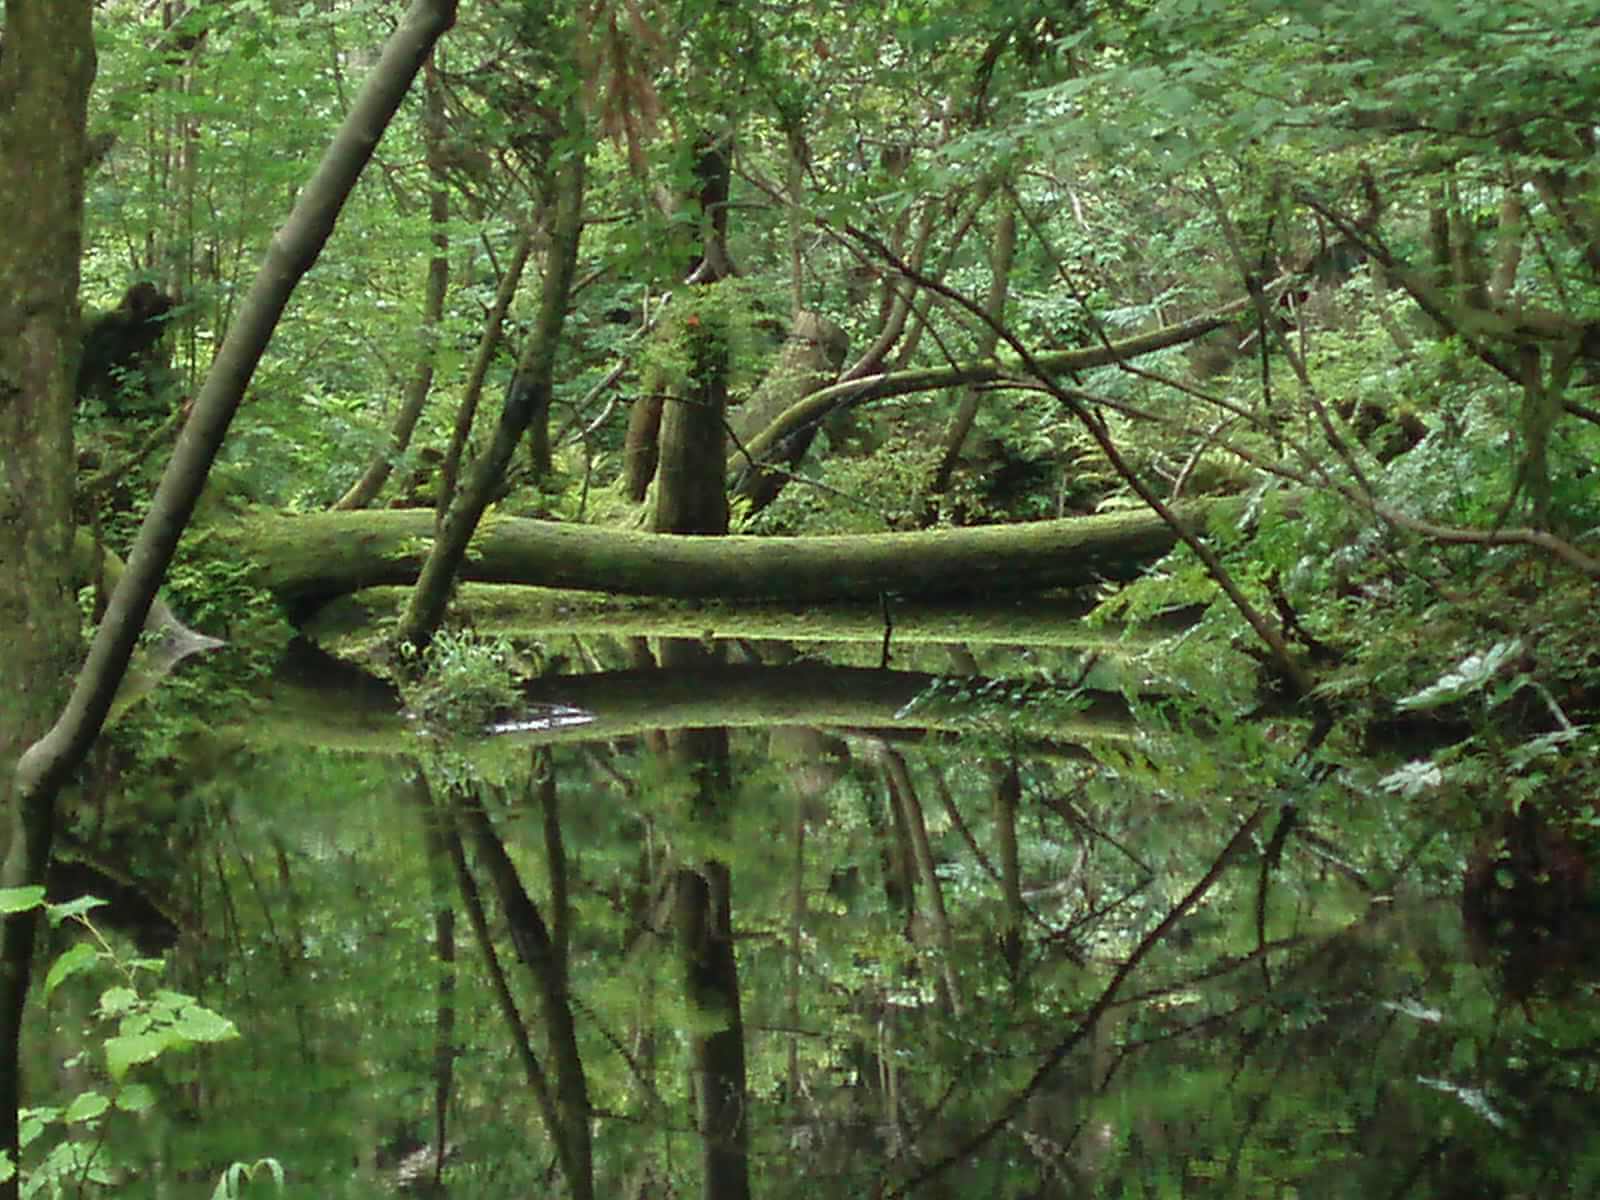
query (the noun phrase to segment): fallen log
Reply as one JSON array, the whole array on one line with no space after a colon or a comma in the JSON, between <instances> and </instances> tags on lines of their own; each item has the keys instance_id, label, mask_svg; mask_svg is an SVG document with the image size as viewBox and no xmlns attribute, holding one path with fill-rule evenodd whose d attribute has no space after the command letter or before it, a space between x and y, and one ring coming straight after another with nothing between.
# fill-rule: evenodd
<instances>
[{"instance_id":1,"label":"fallen log","mask_svg":"<svg viewBox=\"0 0 1600 1200\"><path fill-rule=\"evenodd\" d=\"M728 600L761 599L813 602L895 596L910 598L1011 595L1131 579L1172 548L1177 534L1157 516L1143 510L1023 524L888 534L784 538L739 536L707 537L656 534L499 516L486 517L474 538L461 576L464 581L521 584L618 594ZM278 597L297 621L336 597L369 587L414 583L433 536L434 516L426 509L261 515L212 531L211 539L254 566L253 579ZM1178 519L1195 527L1240 507L1238 498L1177 505Z\"/></svg>"}]
</instances>

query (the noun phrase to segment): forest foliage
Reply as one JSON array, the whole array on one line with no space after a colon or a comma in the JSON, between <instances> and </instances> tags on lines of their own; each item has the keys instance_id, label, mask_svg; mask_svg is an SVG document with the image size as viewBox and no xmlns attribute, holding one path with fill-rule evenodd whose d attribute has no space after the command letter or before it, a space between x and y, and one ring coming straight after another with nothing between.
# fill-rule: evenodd
<instances>
[{"instance_id":1,"label":"forest foliage","mask_svg":"<svg viewBox=\"0 0 1600 1200\"><path fill-rule=\"evenodd\" d=\"M1137 961L1150 929L1199 929L1234 958L1323 934L1347 954L1312 971L1389 1003L1450 954L1411 926L1406 900L1378 922L1405 951L1364 980L1353 927L1373 891L1403 877L1440 892L1472 857L1489 874L1528 867L1507 851L1535 812L1560 830L1555 859L1600 837L1600 657L1591 630L1600 559L1600 176L1600 24L1588 3L1163 0L732 4L722 0L485 0L464 5L374 156L257 368L167 587L174 607L234 649L176 682L97 749L73 838L139 832L137 857L212 847L184 884L229 914L181 971L251 1005L261 1043L232 1062L213 1128L172 1127L126 1160L313 1161L415 1140L377 1124L428 1109L433 994L407 984L455 975L437 959L442 854L417 855L434 804L491 810L531 891L542 890L582 1007L576 1038L594 1111L655 1119L686 1096L669 1071L689 1055L639 1033L659 1017L690 1041L707 1019L667 986L658 946L613 956L650 924L651 885L675 860L741 863L741 964L750 1026L794 1025L795 961L823 982L817 1004L851 1029L938 1009L913 1062L872 1039L751 1037L749 1088L768 1100L896 1069L951 1146L984 1128L990 1112L956 1083L979 1068L993 1093L1029 1096L1029 1070L1081 1016L1111 1010L1084 962ZM528 410L489 515L657 530L678 436L701 437L698 473L731 531L774 539L1013 523L1137 510L1165 519L1197 499L1235 498L1134 582L1096 590L1094 620L1131 632L1121 655L1011 661L996 648L968 673L903 652L942 681L896 716L943 704L971 737L911 760L892 744L722 747L741 802L707 819L705 777L674 773L669 753L463 751L451 738L512 708L523 678L559 670L562 654L455 627L394 661L410 710L440 732L414 763L295 755L197 738L192 717L248 726L290 631L228 538L246 517L376 505L444 511L514 403ZM108 3L98 6L83 286L86 367L77 418L80 522L122 552L270 241L395 20L395 6L364 0ZM1084 1100L1081 1124L1107 1141L1057 1156L1081 1183L1105 1160L1181 1136L1191 1098L1227 1093L1219 1067L1151 1055L1128 1068L1135 1100L1157 1116L1120 1125ZM1318 846L1286 909L1231 916L1198 901L1241 843L1273 838L1255 803L1305 812ZM1227 1169L1265 1186L1303 1178L1317 1138L1350 1154L1337 1113L1291 1135L1318 1085L1288 1039L1282 1063L1249 1067L1271 1152ZM1161 755L1107 740L1082 774L1061 760L1022 769L1022 731L1064 724L1094 700L1088 685L1120 693ZM1252 1003L1186 965L1142 982L1163 1003L1116 1020L1122 1047L1156 1047L1189 1004L1253 1044ZM906 913L858 891L899 802L926 798L941 862L899 863ZM1057 927L1018 968L1020 899L1001 878L1073 879L1078 909L1028 897ZM461 1054L506 1058L489 983L461 980ZM847 1187L912 1187L939 1154L829 1163ZM505 1163L521 1144L491 1119L499 1073L461 1087L483 1158ZM570 895L536 795L561 761L565 842L584 847ZM1446 986L1486 1058L1496 1001L1461 975ZM618 1122L597 1122L593 1162L646 1192ZM569 1175L582 1150L556 1084L540 1115ZM1348 1029L1309 991L1274 1013L1297 1030ZM1485 1095L1439 1083L1427 1118L1499 1112ZM1415 1076L1433 1034L1420 1017L1387 1065ZM309 798L354 794L381 810L367 825ZM767 447L768 489L737 488L750 446ZM266 1084L275 1055L305 1066L301 1093ZM258 1107L284 1144L251 1145L241 1115ZM1194 322L1194 334L1134 355L1127 341ZM805 1155L772 1125L760 1150L792 1166ZM783 927L798 894L835 924ZM784 761L807 763L827 785L798 796ZM710 430L668 433L672 413L705 409ZM330 977L356 982L312 1022ZM235 757L253 762L253 790L227 781ZM178 1105L192 1081L174 1066L163 1095ZM789 836L812 856L790 888ZM816 410L792 416L784 370ZM1039 820L1019 847L1011 804ZM1182 633L1136 637L1181 611ZM1547 1050L1582 1031L1525 1034ZM626 671L611 649L584 666Z\"/></svg>"}]
</instances>

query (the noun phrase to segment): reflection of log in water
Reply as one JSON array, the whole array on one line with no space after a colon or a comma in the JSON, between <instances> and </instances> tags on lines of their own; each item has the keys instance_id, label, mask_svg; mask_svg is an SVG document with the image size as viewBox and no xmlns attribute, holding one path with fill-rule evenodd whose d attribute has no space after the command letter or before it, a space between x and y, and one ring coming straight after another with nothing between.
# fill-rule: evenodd
<instances>
[{"instance_id":1,"label":"reflection of log in water","mask_svg":"<svg viewBox=\"0 0 1600 1200\"><path fill-rule=\"evenodd\" d=\"M836 602L823 606L753 602L733 603L630 597L510 585L464 584L453 606L476 630L518 637L594 634L692 638L758 638L810 643L882 642L885 608L879 599L861 603ZM1090 624L1083 618L1097 606L1094 599L1071 595L970 605L902 600L888 604L892 650L919 644L1018 645L1080 649L1109 654L1124 654L1189 628L1200 615L1198 607L1143 621L1135 631L1110 622ZM308 637L320 641L348 633L365 638L403 611L410 589L378 586L331 602L301 628Z\"/></svg>"},{"instance_id":2,"label":"reflection of log in water","mask_svg":"<svg viewBox=\"0 0 1600 1200\"><path fill-rule=\"evenodd\" d=\"M1043 685L801 663L789 666L707 665L690 672L645 670L545 677L523 690L530 713L591 713L592 721L538 721L509 735L529 744L571 743L640 735L649 730L730 727L800 726L869 729L889 736L926 731L985 733L995 731L1065 744L1131 738L1136 733L1126 701L1119 695L1101 692L1078 695ZM308 670L304 662L275 679L269 708L253 716L243 736L380 753L412 753L412 725L404 720L397 695L379 682L328 659L328 672ZM507 712L504 719L515 725L520 714Z\"/></svg>"},{"instance_id":3,"label":"reflection of log in water","mask_svg":"<svg viewBox=\"0 0 1600 1200\"><path fill-rule=\"evenodd\" d=\"M524 694L533 703L563 703L595 714L593 724L566 732L558 740L583 740L618 736L651 727L762 727L785 725L980 732L999 729L1065 740L1123 738L1134 733L1123 698L1100 692L1076 700L1067 690L978 678L957 680L919 672L898 672L804 663L782 666L724 665L682 674L668 671L616 672L537 680Z\"/></svg>"}]
</instances>

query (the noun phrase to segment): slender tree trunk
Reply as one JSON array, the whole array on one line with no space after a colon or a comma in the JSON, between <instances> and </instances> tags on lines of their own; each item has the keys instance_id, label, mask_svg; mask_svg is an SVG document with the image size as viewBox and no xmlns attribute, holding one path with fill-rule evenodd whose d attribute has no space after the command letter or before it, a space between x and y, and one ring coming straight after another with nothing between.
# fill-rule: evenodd
<instances>
[{"instance_id":1,"label":"slender tree trunk","mask_svg":"<svg viewBox=\"0 0 1600 1200\"><path fill-rule=\"evenodd\" d=\"M429 898L433 913L436 968L437 972L434 1038L434 1085L433 1108L434 1192L439 1192L443 1168L448 1156L448 1112L454 1077L456 1010L456 963L455 908L452 902L452 865L446 826L450 820L449 814L433 806L431 792L419 767L412 767L411 783L421 820L428 870Z\"/></svg>"},{"instance_id":2,"label":"slender tree trunk","mask_svg":"<svg viewBox=\"0 0 1600 1200\"><path fill-rule=\"evenodd\" d=\"M1014 986L1021 980L1022 938L1025 915L1021 885L1021 875L1016 821L1021 792L1020 772L1014 757L1005 767L996 789L995 808L996 831L999 848L1000 874L1004 906L1004 921L1001 943L1003 955Z\"/></svg>"},{"instance_id":3,"label":"slender tree trunk","mask_svg":"<svg viewBox=\"0 0 1600 1200\"><path fill-rule=\"evenodd\" d=\"M517 953L529 970L538 994L549 1051L555 1066L555 1089L550 1098L554 1107L545 1115L556 1143L563 1173L574 1200L593 1200L594 1190L589 1101L586 1074L578 1048L569 991L568 967L540 910L527 893L503 843L479 802L462 805L461 815L473 837L479 860L493 883ZM556 927L565 926L564 915Z\"/></svg>"},{"instance_id":4,"label":"slender tree trunk","mask_svg":"<svg viewBox=\"0 0 1600 1200\"><path fill-rule=\"evenodd\" d=\"M435 805L440 816L442 835L454 872L464 911L485 964L491 988L539 1111L552 1140L559 1144L560 1121L549 1080L534 1051L527 1027L523 1021L489 929L481 893L467 863L459 830L453 815ZM459 797L454 800L461 805L471 801Z\"/></svg>"},{"instance_id":5,"label":"slender tree trunk","mask_svg":"<svg viewBox=\"0 0 1600 1200\"><path fill-rule=\"evenodd\" d=\"M529 349L512 377L492 444L476 459L466 481L447 512L395 636L397 642L421 647L429 641L445 615L451 588L482 515L488 507L535 412L546 406L554 381L555 363L575 271L582 223L585 166L583 158L575 152L564 159L557 178L551 245L538 316ZM569 102L568 126L577 126L576 100Z\"/></svg>"},{"instance_id":6,"label":"slender tree trunk","mask_svg":"<svg viewBox=\"0 0 1600 1200\"><path fill-rule=\"evenodd\" d=\"M536 230L531 223L520 235L499 285L494 302L484 327L456 417L450 442L441 466L437 512L441 524L455 497L462 456L471 434L486 377L501 341L505 317L515 297L534 243Z\"/></svg>"},{"instance_id":7,"label":"slender tree trunk","mask_svg":"<svg viewBox=\"0 0 1600 1200\"><path fill-rule=\"evenodd\" d=\"M885 772L892 801L900 811L914 867L927 897L927 920L939 950L943 988L950 1011L957 1018L962 1015L964 1007L955 961L955 943L933 857L922 807L903 757L886 743L876 750Z\"/></svg>"},{"instance_id":8,"label":"slender tree trunk","mask_svg":"<svg viewBox=\"0 0 1600 1200\"><path fill-rule=\"evenodd\" d=\"M394 421L387 444L378 453L364 473L334 505L336 509L363 509L375 500L390 475L397 458L405 452L431 392L439 333L448 286L449 268L449 195L441 145L445 130L444 96L433 55L424 67L423 131L430 182L430 217L433 252L429 260L413 375Z\"/></svg>"},{"instance_id":9,"label":"slender tree trunk","mask_svg":"<svg viewBox=\"0 0 1600 1200\"><path fill-rule=\"evenodd\" d=\"M90 0L9 0L5 7L5 47L0 62L0 321L0 623L5 646L0 665L0 887L42 886L46 879L55 812L55 788L28 789L19 778L19 758L62 708L77 660L79 619L72 568L73 412L88 94L95 72ZM21 1095L20 1035L34 948L36 912L8 916L0 933L0 1150L19 1163L17 1111ZM0 1199L18 1196L18 1174L0 1183Z\"/></svg>"},{"instance_id":10,"label":"slender tree trunk","mask_svg":"<svg viewBox=\"0 0 1600 1200\"><path fill-rule=\"evenodd\" d=\"M661 392L650 392L635 398L631 406L624 444L624 493L635 503L643 503L647 497L649 486L655 475L658 463L658 442L664 402Z\"/></svg>"}]
</instances>

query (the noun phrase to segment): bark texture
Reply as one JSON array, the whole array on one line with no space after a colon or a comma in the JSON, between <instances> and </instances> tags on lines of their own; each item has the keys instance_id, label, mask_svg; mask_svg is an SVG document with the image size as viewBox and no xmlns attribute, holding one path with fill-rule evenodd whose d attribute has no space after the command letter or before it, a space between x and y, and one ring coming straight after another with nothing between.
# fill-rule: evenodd
<instances>
[{"instance_id":1,"label":"bark texture","mask_svg":"<svg viewBox=\"0 0 1600 1200\"><path fill-rule=\"evenodd\" d=\"M731 481L731 492L748 500L753 511L758 511L775 499L788 479L779 471L760 469L766 465L793 469L807 452L821 424L817 421L800 427L772 446L772 452L759 462L744 457L741 446L762 434L766 427L803 398L835 381L848 351L848 337L840 326L815 312L799 312L777 361L754 395L731 421L738 441L729 460L738 464Z\"/></svg>"},{"instance_id":2,"label":"bark texture","mask_svg":"<svg viewBox=\"0 0 1600 1200\"><path fill-rule=\"evenodd\" d=\"M157 592L245 390L297 283L317 260L355 183L437 39L454 23L454 0L415 0L393 34L283 226L272 239L261 266L202 387L151 504L64 712L47 734L25 752L17 770L18 786L25 795L51 793L83 759L106 717Z\"/></svg>"},{"instance_id":3,"label":"bark texture","mask_svg":"<svg viewBox=\"0 0 1600 1200\"><path fill-rule=\"evenodd\" d=\"M909 533L793 538L675 536L503 517L483 521L460 565L460 580L686 598L775 599L793 602L870 599L886 594L912 599L939 596L1016 594L1132 578L1173 547L1177 539L1172 527L1147 511L1128 511L1073 519ZM406 584L416 580L433 533L433 514L425 509L263 516L214 533L213 543L256 565L254 579L281 599L296 619L306 619L332 598L372 586ZM1198 531L1217 514L1229 516L1243 508L1237 499L1183 503L1173 509L1178 521Z\"/></svg>"},{"instance_id":4,"label":"bark texture","mask_svg":"<svg viewBox=\"0 0 1600 1200\"><path fill-rule=\"evenodd\" d=\"M54 791L23 787L17 769L25 748L47 728L65 699L78 651L78 615L72 566L73 408L88 94L95 71L90 0L9 0L5 7L5 52L0 61L0 267L0 624L6 652L0 658L0 854L0 887L45 884L54 819ZM33 953L36 913L28 912L6 918L0 940L0 1148L18 1162L19 1039ZM5 1200L18 1195L18 1175L0 1183Z\"/></svg>"}]
</instances>

